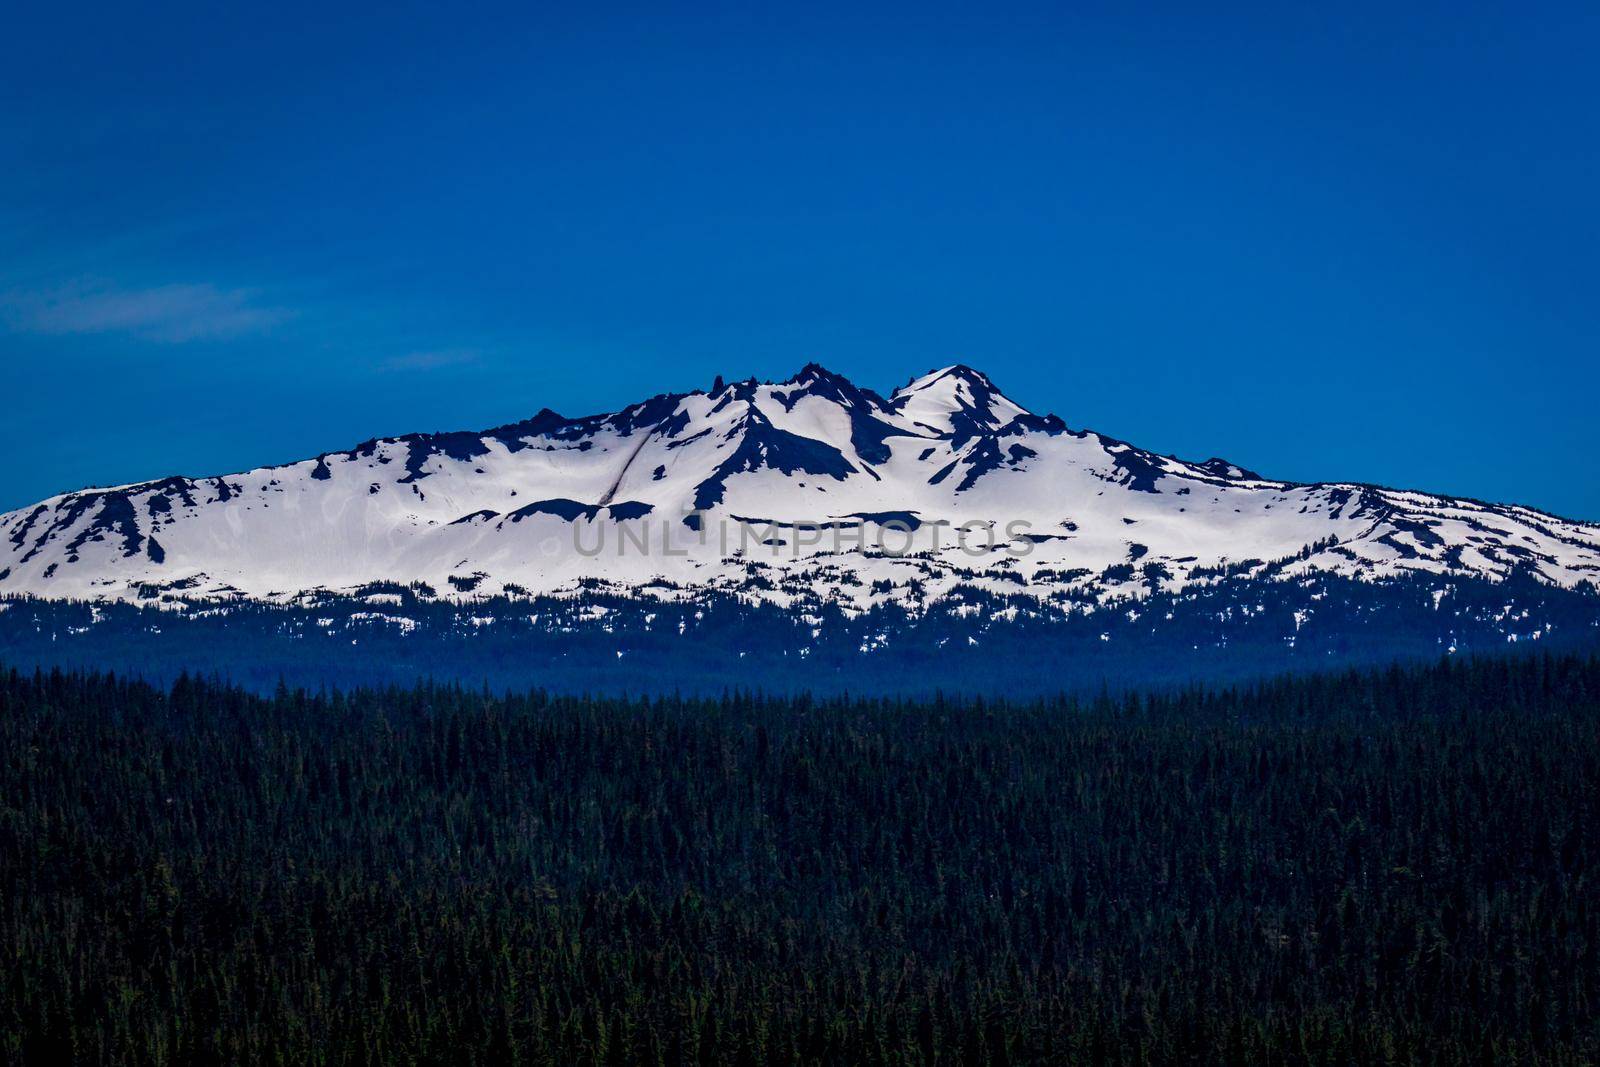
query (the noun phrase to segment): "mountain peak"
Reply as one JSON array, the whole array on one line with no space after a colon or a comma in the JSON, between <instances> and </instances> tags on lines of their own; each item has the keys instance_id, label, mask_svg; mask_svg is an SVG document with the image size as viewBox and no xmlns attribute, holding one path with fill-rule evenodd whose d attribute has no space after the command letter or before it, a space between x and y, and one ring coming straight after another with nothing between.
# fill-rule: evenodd
<instances>
[{"instance_id":1,"label":"mountain peak","mask_svg":"<svg viewBox=\"0 0 1600 1067\"><path fill-rule=\"evenodd\" d=\"M815 361L806 363L799 371L784 382L785 385L806 384L821 381L841 382L848 383L848 379L843 376L831 371Z\"/></svg>"},{"instance_id":2,"label":"mountain peak","mask_svg":"<svg viewBox=\"0 0 1600 1067\"><path fill-rule=\"evenodd\" d=\"M1262 476L1254 471L1240 466L1220 457L1213 457L1195 466L1217 476L1232 479L1258 481L1264 480Z\"/></svg>"},{"instance_id":3,"label":"mountain peak","mask_svg":"<svg viewBox=\"0 0 1600 1067\"><path fill-rule=\"evenodd\" d=\"M930 372L895 391L890 402L894 410L928 430L951 437L958 446L976 434L997 429L1020 415L1029 414L1028 410L1005 396L987 375L963 364L954 364Z\"/></svg>"},{"instance_id":4,"label":"mountain peak","mask_svg":"<svg viewBox=\"0 0 1600 1067\"><path fill-rule=\"evenodd\" d=\"M995 388L993 381L984 373L968 365L960 363L955 363L943 369L943 374L971 382L984 385L990 388Z\"/></svg>"},{"instance_id":5,"label":"mountain peak","mask_svg":"<svg viewBox=\"0 0 1600 1067\"><path fill-rule=\"evenodd\" d=\"M963 383L973 389L982 390L998 394L1000 390L988 375L966 364L957 363L931 370L926 374L909 382L894 392L896 396L906 393L921 391L942 382L948 387Z\"/></svg>"},{"instance_id":6,"label":"mountain peak","mask_svg":"<svg viewBox=\"0 0 1600 1067\"><path fill-rule=\"evenodd\" d=\"M803 397L817 397L835 402L859 415L869 411L879 411L887 407L887 401L873 391L859 387L846 377L830 370L813 361L808 363L793 376L777 387L783 391L778 398L790 410Z\"/></svg>"}]
</instances>

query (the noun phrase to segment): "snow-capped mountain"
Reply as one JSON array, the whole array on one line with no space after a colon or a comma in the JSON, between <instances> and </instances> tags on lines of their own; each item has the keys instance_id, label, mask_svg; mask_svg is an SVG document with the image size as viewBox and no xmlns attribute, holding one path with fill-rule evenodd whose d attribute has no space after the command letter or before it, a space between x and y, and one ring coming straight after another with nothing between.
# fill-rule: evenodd
<instances>
[{"instance_id":1,"label":"snow-capped mountain","mask_svg":"<svg viewBox=\"0 0 1600 1067\"><path fill-rule=\"evenodd\" d=\"M702 391L657 396L610 414L568 419L549 410L496 430L382 438L299 462L216 477L181 477L67 494L0 516L0 593L113 601L175 591L187 598L234 596L286 600L308 592L353 591L374 582L420 583L444 596L557 592L586 583L668 597L700 588L739 592L780 604L828 599L856 611L888 600L913 609L963 585L1081 606L1240 574L1282 579L1314 571L1367 578L1414 574L1501 579L1519 570L1561 588L1600 581L1600 527L1515 507L1347 483L1297 484L1274 481L1219 458L1196 464L1158 455L1024 408L978 371L957 365L928 373L883 397L813 363L783 383L733 382Z\"/></svg>"}]
</instances>

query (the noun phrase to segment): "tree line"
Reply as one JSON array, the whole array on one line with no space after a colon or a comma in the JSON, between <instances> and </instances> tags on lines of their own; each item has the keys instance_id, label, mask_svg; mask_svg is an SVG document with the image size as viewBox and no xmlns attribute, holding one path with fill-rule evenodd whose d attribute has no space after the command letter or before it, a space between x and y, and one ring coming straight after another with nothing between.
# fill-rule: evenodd
<instances>
[{"instance_id":1,"label":"tree line","mask_svg":"<svg viewBox=\"0 0 1600 1067\"><path fill-rule=\"evenodd\" d=\"M166 689L103 674L0 672L0 1058L9 1063L494 1064L1589 1063L1600 1054L1600 659L1538 656L1288 678L1246 687L1023 701L723 696L623 699L433 686L263 695L186 675Z\"/></svg>"}]
</instances>

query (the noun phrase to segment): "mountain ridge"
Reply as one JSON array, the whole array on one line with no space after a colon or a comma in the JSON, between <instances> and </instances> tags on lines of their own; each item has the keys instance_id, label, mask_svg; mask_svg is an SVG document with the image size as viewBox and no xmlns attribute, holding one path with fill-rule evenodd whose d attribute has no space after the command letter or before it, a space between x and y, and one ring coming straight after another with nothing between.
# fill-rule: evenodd
<instances>
[{"instance_id":1,"label":"mountain ridge","mask_svg":"<svg viewBox=\"0 0 1600 1067\"><path fill-rule=\"evenodd\" d=\"M472 575L472 590L555 592L589 581L625 588L741 591L782 604L835 599L858 611L880 603L925 604L964 582L1016 590L1059 605L1104 604L1149 589L1177 590L1221 568L1249 565L1271 579L1318 571L1373 577L1407 572L1498 580L1519 569L1564 588L1589 587L1600 577L1600 527L1525 507L1352 482L1297 483L1271 479L1224 459L1181 461L1034 411L1011 399L983 372L958 363L916 377L884 396L812 361L783 382L717 381L711 389L663 393L613 411L571 418L545 407L529 418L480 431L449 431L378 438L295 462L200 478L177 476L62 494L0 516L0 595L124 600L167 589L193 596L284 598L390 580L452 590Z\"/></svg>"}]
</instances>

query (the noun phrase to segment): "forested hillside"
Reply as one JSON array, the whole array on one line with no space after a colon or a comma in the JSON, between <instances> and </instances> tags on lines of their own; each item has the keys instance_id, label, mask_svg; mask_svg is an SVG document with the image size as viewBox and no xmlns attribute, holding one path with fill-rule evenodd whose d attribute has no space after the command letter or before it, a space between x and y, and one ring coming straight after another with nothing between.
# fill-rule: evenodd
<instances>
[{"instance_id":1,"label":"forested hillside","mask_svg":"<svg viewBox=\"0 0 1600 1067\"><path fill-rule=\"evenodd\" d=\"M1600 660L1528 657L1286 680L1248 689L1023 704L785 699L623 701L440 688L265 696L185 678L167 691L104 676L0 674L0 1056L11 1063L1168 1063L1592 1063L1600 1050Z\"/></svg>"},{"instance_id":2,"label":"forested hillside","mask_svg":"<svg viewBox=\"0 0 1600 1067\"><path fill-rule=\"evenodd\" d=\"M1431 662L1442 656L1529 651L1582 654L1600 645L1600 596L1591 589L1561 590L1524 573L1503 582L1409 577L1370 581L1330 576L1267 582L1242 573L1223 573L1183 591L1162 591L1154 578L1145 596L1094 609L1067 596L1045 608L1031 598L963 586L918 613L893 605L851 615L835 603L797 603L785 608L728 594L639 596L588 586L567 595L440 599L428 588L381 583L349 596L323 596L281 605L240 600L222 604L153 593L141 604L0 598L0 661L22 669L111 670L165 686L198 663L257 693L270 694L280 681L314 690L456 682L471 688L524 690L536 685L556 692L717 696L732 682L783 694L1038 696L1179 686L1197 682L1239 684L1279 674Z\"/></svg>"}]
</instances>

